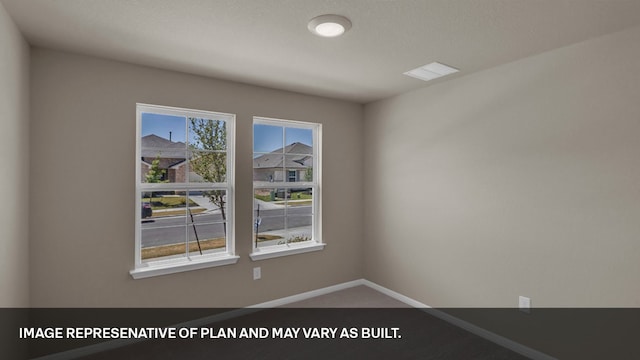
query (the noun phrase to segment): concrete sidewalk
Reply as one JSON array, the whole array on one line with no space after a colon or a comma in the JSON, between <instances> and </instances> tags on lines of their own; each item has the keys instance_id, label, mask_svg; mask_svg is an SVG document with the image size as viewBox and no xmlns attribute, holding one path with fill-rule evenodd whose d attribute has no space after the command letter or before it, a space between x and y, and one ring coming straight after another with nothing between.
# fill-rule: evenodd
<instances>
[{"instance_id":1,"label":"concrete sidewalk","mask_svg":"<svg viewBox=\"0 0 640 360\"><path fill-rule=\"evenodd\" d=\"M259 199L254 199L254 210L257 209L258 204L261 211L262 210L283 209L284 205L275 204L271 202L267 202Z\"/></svg>"},{"instance_id":2,"label":"concrete sidewalk","mask_svg":"<svg viewBox=\"0 0 640 360\"><path fill-rule=\"evenodd\" d=\"M197 195L193 195L189 198L196 203L201 207L205 208L207 213L214 213L219 212L219 207L209 201L211 200L205 196ZM286 206L282 204L276 204L272 202L268 202L258 199L254 199L256 205L254 209L260 204L260 210L282 209ZM304 202L310 200L288 200L289 203L294 204L297 202Z\"/></svg>"},{"instance_id":3,"label":"concrete sidewalk","mask_svg":"<svg viewBox=\"0 0 640 360\"><path fill-rule=\"evenodd\" d=\"M281 239L262 241L258 243L258 247L270 246L274 245L278 245L279 242L283 242L289 239L296 237L306 237L311 239L312 235L312 230L310 225L305 227L291 228L287 230L273 230L265 232L260 232L260 235L267 235L280 236Z\"/></svg>"},{"instance_id":4,"label":"concrete sidewalk","mask_svg":"<svg viewBox=\"0 0 640 360\"><path fill-rule=\"evenodd\" d=\"M204 212L209 213L211 213L215 214L220 213L220 211L219 207L212 203L211 202L208 197L200 195L190 195L189 198L191 200L198 204L200 207L205 208Z\"/></svg>"}]
</instances>

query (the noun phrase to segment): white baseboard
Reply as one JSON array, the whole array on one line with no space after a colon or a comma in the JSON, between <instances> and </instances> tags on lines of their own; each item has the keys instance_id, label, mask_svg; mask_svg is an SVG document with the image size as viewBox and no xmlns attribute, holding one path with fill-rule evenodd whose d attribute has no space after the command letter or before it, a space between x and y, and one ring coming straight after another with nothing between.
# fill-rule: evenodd
<instances>
[{"instance_id":1,"label":"white baseboard","mask_svg":"<svg viewBox=\"0 0 640 360\"><path fill-rule=\"evenodd\" d=\"M463 329L485 339L529 358L536 360L558 360L553 357L541 352L494 333L468 322L431 307L418 301L367 280L362 279L363 284L413 307L421 309L431 315Z\"/></svg>"},{"instance_id":2,"label":"white baseboard","mask_svg":"<svg viewBox=\"0 0 640 360\"><path fill-rule=\"evenodd\" d=\"M365 279L359 279L278 299L249 306L244 308L231 310L223 313L194 320L172 326L173 327L198 327L259 311L263 309L277 307L342 290L361 285L367 286L413 307L418 308L436 317L522 355L537 360L556 360L555 358L486 330L470 323L433 308L427 305ZM125 346L145 340L141 339L123 339L121 340L113 340L63 352L40 357L32 360L70 360Z\"/></svg>"},{"instance_id":3,"label":"white baseboard","mask_svg":"<svg viewBox=\"0 0 640 360\"><path fill-rule=\"evenodd\" d=\"M359 279L327 287L302 293L266 302L254 305L248 306L248 308L268 308L277 307L319 296L327 294L357 286L365 285L365 279Z\"/></svg>"}]
</instances>

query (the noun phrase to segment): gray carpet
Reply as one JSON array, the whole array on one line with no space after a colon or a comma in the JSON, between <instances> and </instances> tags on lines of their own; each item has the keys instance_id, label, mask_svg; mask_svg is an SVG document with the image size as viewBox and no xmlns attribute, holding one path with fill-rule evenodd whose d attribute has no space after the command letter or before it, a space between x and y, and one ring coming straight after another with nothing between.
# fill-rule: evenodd
<instances>
[{"instance_id":1,"label":"gray carpet","mask_svg":"<svg viewBox=\"0 0 640 360\"><path fill-rule=\"evenodd\" d=\"M286 308L409 308L410 306L369 287L362 285L319 296L305 300L285 305Z\"/></svg>"},{"instance_id":2,"label":"gray carpet","mask_svg":"<svg viewBox=\"0 0 640 360\"><path fill-rule=\"evenodd\" d=\"M525 357L477 336L365 286L360 286L290 304L285 307L264 310L209 325L215 328L239 328L262 327L271 329L278 328L328 328L383 329L398 328L401 336L397 338L359 338L313 339L307 338L285 339L226 339L146 341L82 358L86 360L127 359L434 359L477 359L481 360L526 359Z\"/></svg>"}]
</instances>

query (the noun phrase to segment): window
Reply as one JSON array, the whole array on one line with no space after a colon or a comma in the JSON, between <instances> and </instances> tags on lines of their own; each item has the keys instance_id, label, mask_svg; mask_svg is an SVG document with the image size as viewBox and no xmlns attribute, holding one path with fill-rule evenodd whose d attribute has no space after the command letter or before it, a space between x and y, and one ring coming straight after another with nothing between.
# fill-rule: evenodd
<instances>
[{"instance_id":1,"label":"window","mask_svg":"<svg viewBox=\"0 0 640 360\"><path fill-rule=\"evenodd\" d=\"M136 223L135 269L130 272L135 279L234 263L239 259L234 254L233 187L234 141L235 115L160 106L137 104L136 195Z\"/></svg>"},{"instance_id":2,"label":"window","mask_svg":"<svg viewBox=\"0 0 640 360\"><path fill-rule=\"evenodd\" d=\"M297 177L296 174L297 174L296 170L289 170L288 173L288 182L295 182L297 181Z\"/></svg>"},{"instance_id":3,"label":"window","mask_svg":"<svg viewBox=\"0 0 640 360\"><path fill-rule=\"evenodd\" d=\"M321 240L321 163L320 159L321 149L321 124L255 117L254 121L253 136L253 190L254 194L253 239L253 251L250 258L257 260L323 249L324 245Z\"/></svg>"}]
</instances>

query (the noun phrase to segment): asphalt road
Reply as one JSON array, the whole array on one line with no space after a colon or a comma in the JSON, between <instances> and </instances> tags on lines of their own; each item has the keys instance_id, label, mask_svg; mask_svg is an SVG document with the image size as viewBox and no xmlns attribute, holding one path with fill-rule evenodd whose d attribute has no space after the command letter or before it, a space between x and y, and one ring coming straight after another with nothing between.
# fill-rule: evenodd
<instances>
[{"instance_id":1,"label":"asphalt road","mask_svg":"<svg viewBox=\"0 0 640 360\"><path fill-rule=\"evenodd\" d=\"M196 241L194 229L189 217L181 216L173 216L148 219L142 220L142 248L179 243L184 243L185 237L188 236L190 241ZM218 238L224 236L224 229L221 214L195 214L194 219L195 229L200 240ZM284 229L284 209L275 209L271 210L260 210L260 216L262 220L259 229L260 233L276 230L280 230ZM298 206L287 208L287 222L288 228L293 228L306 226L310 226L312 222L311 210L311 206Z\"/></svg>"}]
</instances>

